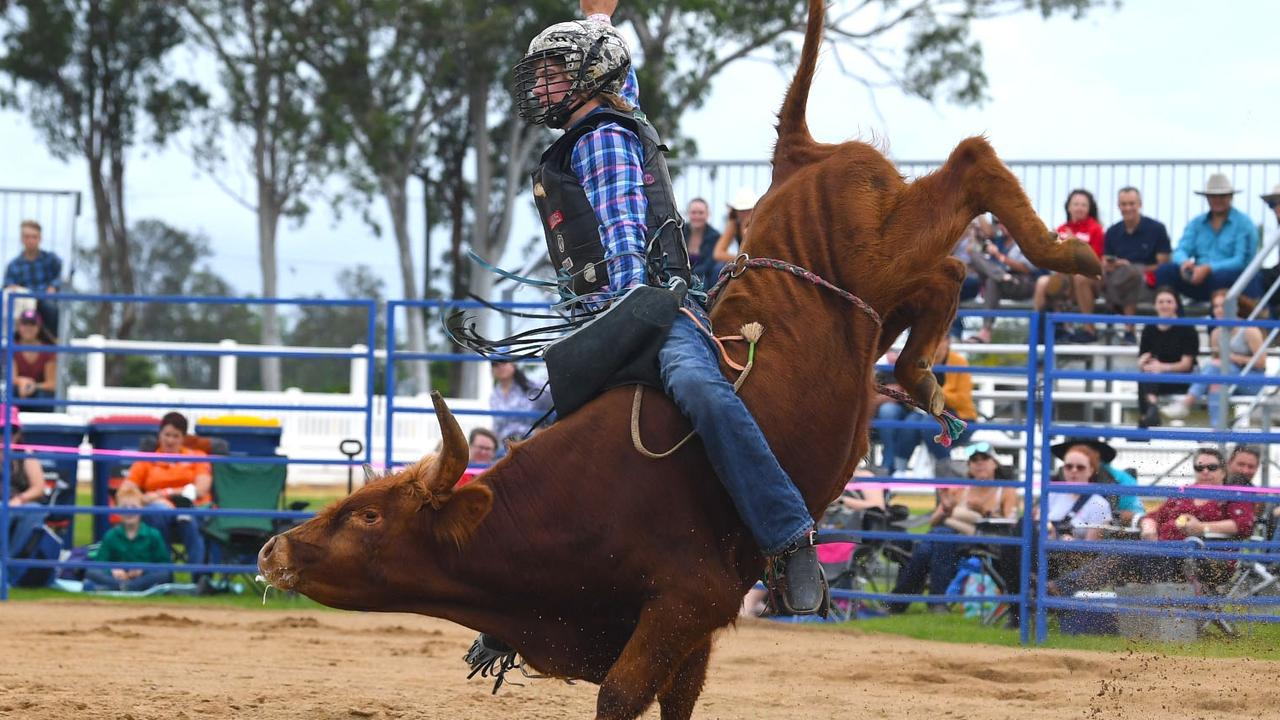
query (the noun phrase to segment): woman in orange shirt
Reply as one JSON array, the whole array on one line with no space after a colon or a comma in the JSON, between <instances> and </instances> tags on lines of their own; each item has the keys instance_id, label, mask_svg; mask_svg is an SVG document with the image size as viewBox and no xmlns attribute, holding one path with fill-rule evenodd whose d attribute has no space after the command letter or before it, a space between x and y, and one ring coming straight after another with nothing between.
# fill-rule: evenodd
<instances>
[{"instance_id":1,"label":"woman in orange shirt","mask_svg":"<svg viewBox=\"0 0 1280 720\"><path fill-rule=\"evenodd\" d=\"M211 502L212 475L211 466L208 462L186 461L139 460L133 464L123 485L134 485L142 492L144 506L154 508L174 508L176 497L184 497L191 503L203 505ZM180 542L186 549L188 563L203 563L205 559L205 548L198 522L191 518L180 518L174 515L146 515L145 521L160 531L169 543ZM157 453L203 457L206 453L184 446L188 427L187 419L180 413L170 412L162 418L158 432Z\"/></svg>"}]
</instances>

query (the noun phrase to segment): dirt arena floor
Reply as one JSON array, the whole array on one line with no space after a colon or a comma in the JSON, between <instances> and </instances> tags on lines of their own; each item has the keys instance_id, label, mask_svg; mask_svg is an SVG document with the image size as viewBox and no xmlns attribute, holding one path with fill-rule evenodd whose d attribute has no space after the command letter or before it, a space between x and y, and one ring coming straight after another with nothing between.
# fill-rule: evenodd
<instances>
[{"instance_id":1,"label":"dirt arena floor","mask_svg":"<svg viewBox=\"0 0 1280 720\"><path fill-rule=\"evenodd\" d=\"M0 716L34 720L51 719L321 718L580 719L593 717L595 686L543 680L489 694L490 682L467 681L461 659L475 633L443 621L415 616L299 611L274 612L78 602L17 602L0 606ZM756 620L721 635L697 718L851 718L1011 720L1058 718L1161 720L1280 718L1280 663L1160 657L1134 653L1103 654L944 644L888 636L782 626Z\"/></svg>"}]
</instances>

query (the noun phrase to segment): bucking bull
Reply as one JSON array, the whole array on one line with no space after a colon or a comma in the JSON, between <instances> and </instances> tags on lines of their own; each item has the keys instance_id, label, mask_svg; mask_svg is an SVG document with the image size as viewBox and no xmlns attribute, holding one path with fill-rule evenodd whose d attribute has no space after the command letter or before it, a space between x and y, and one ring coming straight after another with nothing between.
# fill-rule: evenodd
<instances>
[{"instance_id":1,"label":"bucking bull","mask_svg":"<svg viewBox=\"0 0 1280 720\"><path fill-rule=\"evenodd\" d=\"M544 674L599 683L597 719L634 719L657 699L663 719L689 718L701 692L715 633L734 622L743 593L761 576L763 561L696 441L664 460L645 460L632 449L629 424L633 390L619 387L523 443L476 481L455 490L469 458L466 439L439 395L433 397L444 439L441 453L375 481L265 545L258 562L269 583L341 609L419 613L444 618L508 641L531 667ZM752 376L740 392L816 519L866 455L873 364L901 332L910 330L893 375L922 406L940 413L944 400L931 369L932 352L953 319L965 267L948 253L972 217L984 212L997 213L1030 260L1041 268L1097 276L1100 265L1087 244L1062 241L1040 221L1018 182L982 137L963 140L939 171L908 184L881 152L863 142L817 143L809 133L804 115L824 24L823 1L812 0L800 62L779 114L771 187L757 205L745 253L798 265L854 297L769 267L747 267L720 292L710 318L720 330L758 321L765 327ZM649 446L670 447L689 427L671 402L648 403L639 429Z\"/></svg>"}]
</instances>

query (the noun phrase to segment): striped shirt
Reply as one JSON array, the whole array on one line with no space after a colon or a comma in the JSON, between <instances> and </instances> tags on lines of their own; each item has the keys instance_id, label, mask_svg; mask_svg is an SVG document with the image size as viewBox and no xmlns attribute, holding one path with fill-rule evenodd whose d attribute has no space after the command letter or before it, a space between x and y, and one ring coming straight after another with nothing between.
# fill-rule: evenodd
<instances>
[{"instance_id":1,"label":"striped shirt","mask_svg":"<svg viewBox=\"0 0 1280 720\"><path fill-rule=\"evenodd\" d=\"M627 290L645 281L645 266L644 257L647 233L645 220L648 204L643 188L643 152L641 142L634 133L612 122L607 122L578 140L572 151L571 166L595 211L599 224L599 232L604 248L610 283L607 297L619 297ZM633 67L629 72L621 92L623 98L638 108L638 85Z\"/></svg>"}]
</instances>

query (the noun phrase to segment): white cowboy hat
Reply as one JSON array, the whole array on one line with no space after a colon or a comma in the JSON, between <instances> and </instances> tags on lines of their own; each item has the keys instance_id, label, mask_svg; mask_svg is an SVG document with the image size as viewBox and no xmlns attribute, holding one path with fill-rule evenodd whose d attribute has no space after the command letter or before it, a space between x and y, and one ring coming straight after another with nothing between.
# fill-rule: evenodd
<instances>
[{"instance_id":1,"label":"white cowboy hat","mask_svg":"<svg viewBox=\"0 0 1280 720\"><path fill-rule=\"evenodd\" d=\"M1197 194L1206 196L1213 195L1232 195L1240 191L1233 188L1231 179L1222 173L1214 173L1208 177L1203 191L1193 191Z\"/></svg>"},{"instance_id":2,"label":"white cowboy hat","mask_svg":"<svg viewBox=\"0 0 1280 720\"><path fill-rule=\"evenodd\" d=\"M751 189L743 187L739 189L735 194L733 199L728 204L729 208L736 211L744 211L753 209L759 198Z\"/></svg>"},{"instance_id":3,"label":"white cowboy hat","mask_svg":"<svg viewBox=\"0 0 1280 720\"><path fill-rule=\"evenodd\" d=\"M1259 196L1264 202L1271 203L1280 200L1280 184L1277 184L1270 193Z\"/></svg>"}]
</instances>

